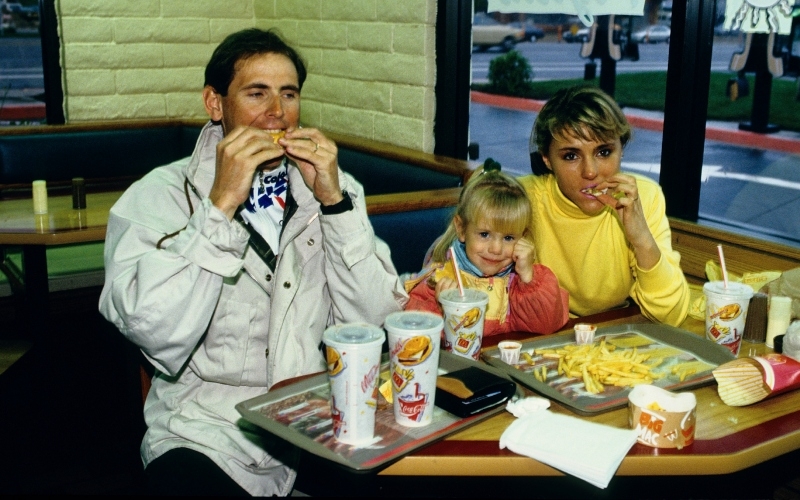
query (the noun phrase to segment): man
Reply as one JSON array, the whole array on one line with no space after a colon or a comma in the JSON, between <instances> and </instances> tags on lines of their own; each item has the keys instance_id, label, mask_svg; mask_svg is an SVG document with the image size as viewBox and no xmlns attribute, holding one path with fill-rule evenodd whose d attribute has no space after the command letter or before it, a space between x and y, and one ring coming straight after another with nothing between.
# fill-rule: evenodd
<instances>
[{"instance_id":1,"label":"man","mask_svg":"<svg viewBox=\"0 0 800 500\"><path fill-rule=\"evenodd\" d=\"M385 244L376 239L368 220L361 185L338 169L336 145L316 129L299 127L300 93L307 72L298 54L272 32L250 29L228 36L214 52L206 69L202 99L211 120L202 130L192 157L156 169L129 188L111 210L105 246L106 281L100 300L100 312L141 349L157 370L143 410L148 428L140 449L151 491L168 493L288 495L296 473L274 456L280 452L266 434L241 423L235 404L263 393L276 382L326 369L319 345L324 328L334 323L361 321L381 325L386 315L402 308L406 298Z\"/></svg>"}]
</instances>

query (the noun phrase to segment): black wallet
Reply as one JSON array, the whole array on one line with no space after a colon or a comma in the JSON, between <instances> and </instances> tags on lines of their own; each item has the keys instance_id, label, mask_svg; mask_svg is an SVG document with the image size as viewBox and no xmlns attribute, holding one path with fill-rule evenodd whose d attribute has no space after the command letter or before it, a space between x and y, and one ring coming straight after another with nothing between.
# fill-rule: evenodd
<instances>
[{"instance_id":1,"label":"black wallet","mask_svg":"<svg viewBox=\"0 0 800 500\"><path fill-rule=\"evenodd\" d=\"M476 367L470 367L438 376L435 403L439 407L459 417L467 417L492 408L507 401L516 392L516 383Z\"/></svg>"}]
</instances>

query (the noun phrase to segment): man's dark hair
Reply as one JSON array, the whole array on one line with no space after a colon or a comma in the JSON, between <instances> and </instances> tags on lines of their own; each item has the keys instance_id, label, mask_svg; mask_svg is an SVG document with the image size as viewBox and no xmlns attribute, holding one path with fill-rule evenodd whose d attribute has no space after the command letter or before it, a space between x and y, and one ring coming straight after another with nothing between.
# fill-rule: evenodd
<instances>
[{"instance_id":1,"label":"man's dark hair","mask_svg":"<svg viewBox=\"0 0 800 500\"><path fill-rule=\"evenodd\" d=\"M219 94L223 96L227 95L229 86L234 77L236 62L259 54L274 53L283 55L291 60L295 67L298 75L298 82L301 89L307 74L305 64L299 54L282 40L280 36L272 30L267 31L255 28L251 28L228 35L214 51L209 62L206 67L204 86L209 85Z\"/></svg>"}]
</instances>

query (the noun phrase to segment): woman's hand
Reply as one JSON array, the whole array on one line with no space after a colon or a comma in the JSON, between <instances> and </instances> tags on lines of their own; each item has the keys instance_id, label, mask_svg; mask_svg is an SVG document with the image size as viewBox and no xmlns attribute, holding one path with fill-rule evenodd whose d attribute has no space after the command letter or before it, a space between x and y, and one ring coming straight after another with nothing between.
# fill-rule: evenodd
<instances>
[{"instance_id":1,"label":"woman's hand","mask_svg":"<svg viewBox=\"0 0 800 500\"><path fill-rule=\"evenodd\" d=\"M297 163L304 181L314 194L315 198L323 205L334 205L343 199L342 191L339 184L337 155L338 149L335 143L327 138L319 130L312 128L287 129L286 135L277 142L285 149L287 155Z\"/></svg>"},{"instance_id":2,"label":"woman's hand","mask_svg":"<svg viewBox=\"0 0 800 500\"><path fill-rule=\"evenodd\" d=\"M639 266L643 269L651 269L660 259L660 251L650 230L640 201L636 179L632 176L620 173L606 179L598 188L607 189L607 193L595 196L603 203L615 209L622 223L626 238L633 248Z\"/></svg>"},{"instance_id":3,"label":"woman's hand","mask_svg":"<svg viewBox=\"0 0 800 500\"><path fill-rule=\"evenodd\" d=\"M515 271L524 283L529 283L533 280L534 274L533 268L536 258L536 252L533 240L526 236L519 239L515 245L512 257L515 264Z\"/></svg>"}]
</instances>

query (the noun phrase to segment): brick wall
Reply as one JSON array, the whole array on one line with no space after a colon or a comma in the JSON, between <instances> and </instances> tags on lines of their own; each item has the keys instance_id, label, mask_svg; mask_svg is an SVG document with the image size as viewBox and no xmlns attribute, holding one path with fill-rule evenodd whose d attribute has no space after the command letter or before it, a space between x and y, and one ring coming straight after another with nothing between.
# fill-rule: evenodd
<instances>
[{"instance_id":1,"label":"brick wall","mask_svg":"<svg viewBox=\"0 0 800 500\"><path fill-rule=\"evenodd\" d=\"M303 89L302 122L308 126L373 139L428 152L433 152L436 0L59 0L57 6L62 52L65 115L70 123L95 120L182 118L207 118L200 98L204 68L215 46L229 33L246 27L277 28L288 42L298 49L308 64L309 76Z\"/></svg>"}]
</instances>

